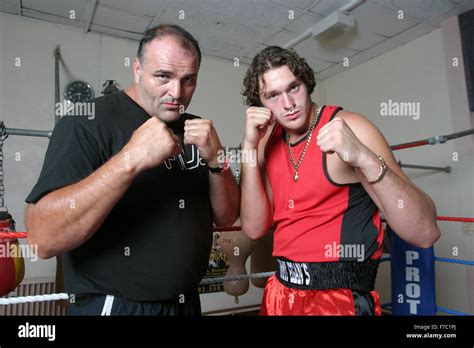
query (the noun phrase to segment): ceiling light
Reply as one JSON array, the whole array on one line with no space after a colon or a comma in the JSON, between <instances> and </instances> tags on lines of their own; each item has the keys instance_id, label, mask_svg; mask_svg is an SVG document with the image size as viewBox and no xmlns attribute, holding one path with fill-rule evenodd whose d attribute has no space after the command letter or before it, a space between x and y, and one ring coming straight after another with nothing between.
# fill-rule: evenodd
<instances>
[{"instance_id":1,"label":"ceiling light","mask_svg":"<svg viewBox=\"0 0 474 348\"><path fill-rule=\"evenodd\" d=\"M323 34L332 36L339 35L352 28L355 26L355 20L352 16L341 11L336 11L331 14L317 23L312 29L312 36L317 37Z\"/></svg>"}]
</instances>

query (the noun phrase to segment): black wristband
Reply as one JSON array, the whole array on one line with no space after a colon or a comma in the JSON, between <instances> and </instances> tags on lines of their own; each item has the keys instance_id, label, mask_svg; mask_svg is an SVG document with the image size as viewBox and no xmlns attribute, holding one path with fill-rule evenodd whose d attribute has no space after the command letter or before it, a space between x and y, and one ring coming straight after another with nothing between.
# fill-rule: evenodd
<instances>
[{"instance_id":1,"label":"black wristband","mask_svg":"<svg viewBox=\"0 0 474 348\"><path fill-rule=\"evenodd\" d=\"M208 166L209 171L213 173L222 173L224 170L224 166L212 167Z\"/></svg>"}]
</instances>

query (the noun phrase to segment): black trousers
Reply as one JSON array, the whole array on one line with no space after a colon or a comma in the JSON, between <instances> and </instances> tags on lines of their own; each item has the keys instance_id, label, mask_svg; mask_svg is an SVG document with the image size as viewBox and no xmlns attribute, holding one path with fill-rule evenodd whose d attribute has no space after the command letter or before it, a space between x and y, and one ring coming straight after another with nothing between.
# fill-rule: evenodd
<instances>
[{"instance_id":1,"label":"black trousers","mask_svg":"<svg viewBox=\"0 0 474 348\"><path fill-rule=\"evenodd\" d=\"M68 307L67 314L71 316L126 316L201 316L201 307L199 295L197 291L187 295L178 300L158 302L137 302L114 296L108 295L97 295L77 296L75 303L71 303Z\"/></svg>"}]
</instances>

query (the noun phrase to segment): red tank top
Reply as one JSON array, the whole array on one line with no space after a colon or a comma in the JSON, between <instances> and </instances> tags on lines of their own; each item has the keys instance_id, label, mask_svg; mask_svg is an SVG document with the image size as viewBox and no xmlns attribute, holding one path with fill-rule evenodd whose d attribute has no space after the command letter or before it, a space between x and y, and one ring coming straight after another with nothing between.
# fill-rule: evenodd
<instances>
[{"instance_id":1,"label":"red tank top","mask_svg":"<svg viewBox=\"0 0 474 348\"><path fill-rule=\"evenodd\" d=\"M350 184L338 184L333 182L327 173L326 158L316 141L316 136L320 128L332 119L341 108L334 106L323 106L306 153L298 171L299 179L296 183L293 178L294 170L289 158L288 145L284 142L285 132L278 123L274 128L265 149L265 164L266 174L272 189L274 210L273 221L275 227L273 256L286 258L293 261L302 262L360 261L370 258L379 258L382 253L383 232L379 210L360 183ZM297 162L307 141L307 136L292 145L293 158Z\"/></svg>"}]
</instances>

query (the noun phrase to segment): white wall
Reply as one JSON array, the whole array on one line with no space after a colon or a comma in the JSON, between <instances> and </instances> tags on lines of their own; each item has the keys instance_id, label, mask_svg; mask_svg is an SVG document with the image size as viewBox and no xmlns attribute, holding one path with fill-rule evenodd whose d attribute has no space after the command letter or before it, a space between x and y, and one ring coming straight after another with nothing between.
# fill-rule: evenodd
<instances>
[{"instance_id":1,"label":"white wall","mask_svg":"<svg viewBox=\"0 0 474 348\"><path fill-rule=\"evenodd\" d=\"M330 78L320 83L321 92L327 104L338 104L349 110L366 115L384 134L391 145L459 131L471 128L467 107L452 114L448 82L450 58L445 56L442 33L439 29L429 34ZM436 204L439 215L460 216L474 216L473 199L473 149L472 138L463 141L455 140L442 145L418 147L395 152L395 157L405 163L445 167L450 165L453 169L452 174L408 169L404 170L415 184L430 195ZM436 263L437 302L439 306L473 313L474 308L469 309L468 292L473 292L474 288L468 288L465 266L448 264ZM462 223L439 222L443 237L435 244L435 255L445 257L472 258L473 238L463 234ZM419 102L421 106L421 116L418 120L408 117L384 117L380 115L380 104L389 100L400 102ZM380 269L377 284L383 303L390 301L390 285L389 264L383 264ZM456 150L459 155L459 161L453 161L453 154ZM459 256L453 256L453 247L459 248ZM462 72L458 78L463 79Z\"/></svg>"},{"instance_id":2,"label":"white wall","mask_svg":"<svg viewBox=\"0 0 474 348\"><path fill-rule=\"evenodd\" d=\"M109 79L116 79L123 88L128 87L132 81L132 64L125 66L127 57L133 62L139 42L95 34L85 34L81 31L60 25L0 13L0 120L3 120L8 128L20 128L44 130L51 130L54 126L54 66L53 49L60 44L63 62L60 73L61 83L61 94L66 83L73 79L82 79L91 83L98 96L102 90L102 84ZM234 67L233 63L203 56L197 89L188 111L213 120L223 145L236 146L242 139L245 110L239 93L246 67ZM6 140L4 147L4 161L6 194L5 199L6 205L16 221L18 231L24 231L24 200L36 182L40 172L48 142L46 138L11 136ZM32 262L26 259L26 277L54 277L55 269L55 259ZM203 311L235 307L234 298L224 293L203 296ZM260 303L262 289L251 288L249 294L241 297L239 306ZM21 67L14 66L16 56L21 59Z\"/></svg>"}]
</instances>

